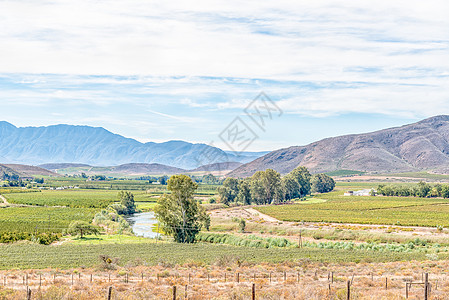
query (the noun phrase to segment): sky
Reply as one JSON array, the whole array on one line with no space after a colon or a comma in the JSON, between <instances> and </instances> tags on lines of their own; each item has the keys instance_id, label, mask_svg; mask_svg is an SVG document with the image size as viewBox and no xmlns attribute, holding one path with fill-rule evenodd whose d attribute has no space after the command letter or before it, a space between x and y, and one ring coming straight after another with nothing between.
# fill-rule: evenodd
<instances>
[{"instance_id":1,"label":"sky","mask_svg":"<svg viewBox=\"0 0 449 300\"><path fill-rule=\"evenodd\" d=\"M128 1L0 0L0 119L18 126L43 126L55 124L89 125L103 127L111 131L143 142L177 140L210 144L229 150L234 148L223 139L223 133L238 117L256 137L245 151L273 150L294 145L303 145L326 137L372 131L414 122L430 116L449 113L449 1L282 1L214 1ZM262 127L247 112L262 91L266 102L278 109L266 117Z\"/></svg>"}]
</instances>

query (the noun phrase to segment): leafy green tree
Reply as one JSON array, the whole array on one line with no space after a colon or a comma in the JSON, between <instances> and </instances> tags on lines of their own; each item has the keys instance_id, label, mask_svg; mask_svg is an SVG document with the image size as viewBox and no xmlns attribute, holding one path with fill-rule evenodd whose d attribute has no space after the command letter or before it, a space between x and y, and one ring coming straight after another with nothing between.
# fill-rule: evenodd
<instances>
[{"instance_id":1,"label":"leafy green tree","mask_svg":"<svg viewBox=\"0 0 449 300\"><path fill-rule=\"evenodd\" d=\"M167 175L163 175L165 176L162 176L158 178L158 182L162 185L166 185L168 180L168 176Z\"/></svg>"},{"instance_id":2,"label":"leafy green tree","mask_svg":"<svg viewBox=\"0 0 449 300\"><path fill-rule=\"evenodd\" d=\"M335 186L335 182L332 177L329 176L325 174L316 174L312 176L311 181L311 190L312 192L323 193L329 192L333 190Z\"/></svg>"},{"instance_id":3,"label":"leafy green tree","mask_svg":"<svg viewBox=\"0 0 449 300\"><path fill-rule=\"evenodd\" d=\"M417 191L417 195L420 197L427 197L431 189L430 185L422 181L421 180L418 184Z\"/></svg>"},{"instance_id":4,"label":"leafy green tree","mask_svg":"<svg viewBox=\"0 0 449 300\"><path fill-rule=\"evenodd\" d=\"M446 185L442 185L441 197L442 196L444 198L449 198L449 185L445 184Z\"/></svg>"},{"instance_id":5,"label":"leafy green tree","mask_svg":"<svg viewBox=\"0 0 449 300\"><path fill-rule=\"evenodd\" d=\"M120 191L118 194L118 198L122 206L125 207L125 214L132 214L136 212L136 208L134 200L134 196L131 192L125 191Z\"/></svg>"},{"instance_id":6,"label":"leafy green tree","mask_svg":"<svg viewBox=\"0 0 449 300\"><path fill-rule=\"evenodd\" d=\"M217 189L219 197L220 197L220 202L221 202L227 205L232 202L235 202L235 200L238 194L238 187L239 181L238 179L230 178L230 177L225 179L222 186L221 186Z\"/></svg>"},{"instance_id":7,"label":"leafy green tree","mask_svg":"<svg viewBox=\"0 0 449 300\"><path fill-rule=\"evenodd\" d=\"M99 234L99 228L87 222L78 220L79 221L75 221L71 222L68 228L67 233L80 235L82 239L84 235L89 234L95 234L95 235Z\"/></svg>"},{"instance_id":8,"label":"leafy green tree","mask_svg":"<svg viewBox=\"0 0 449 300\"><path fill-rule=\"evenodd\" d=\"M238 188L237 201L243 204L244 205L250 205L252 200L251 197L251 193L250 184L248 180L240 180L238 184Z\"/></svg>"},{"instance_id":9,"label":"leafy green tree","mask_svg":"<svg viewBox=\"0 0 449 300\"><path fill-rule=\"evenodd\" d=\"M169 178L167 188L171 193L165 194L158 199L155 211L155 215L164 232L173 236L176 242L185 243L191 243L195 242L195 237L204 225L208 226L208 221L210 225L210 218L207 214L204 208L200 206L193 196L198 186L191 178L185 175L175 175Z\"/></svg>"},{"instance_id":10,"label":"leafy green tree","mask_svg":"<svg viewBox=\"0 0 449 300\"><path fill-rule=\"evenodd\" d=\"M254 174L251 178L251 184L250 182L251 190L251 198L258 204L270 204L280 199L279 198L282 194L282 190L281 177L279 173L272 169L268 169L264 171L259 171Z\"/></svg>"},{"instance_id":11,"label":"leafy green tree","mask_svg":"<svg viewBox=\"0 0 449 300\"><path fill-rule=\"evenodd\" d=\"M292 175L288 174L282 178L283 185L285 192L285 196L286 200L290 200L299 197L300 189L299 183L298 182Z\"/></svg>"},{"instance_id":12,"label":"leafy green tree","mask_svg":"<svg viewBox=\"0 0 449 300\"><path fill-rule=\"evenodd\" d=\"M207 174L202 177L201 182L205 184L216 184L220 182L220 180L218 178L211 174Z\"/></svg>"},{"instance_id":13,"label":"leafy green tree","mask_svg":"<svg viewBox=\"0 0 449 300\"><path fill-rule=\"evenodd\" d=\"M306 195L310 194L311 190L311 175L307 168L302 166L299 166L290 172L288 175L293 177L297 182L299 187L298 196L299 197L301 198L306 196Z\"/></svg>"}]
</instances>

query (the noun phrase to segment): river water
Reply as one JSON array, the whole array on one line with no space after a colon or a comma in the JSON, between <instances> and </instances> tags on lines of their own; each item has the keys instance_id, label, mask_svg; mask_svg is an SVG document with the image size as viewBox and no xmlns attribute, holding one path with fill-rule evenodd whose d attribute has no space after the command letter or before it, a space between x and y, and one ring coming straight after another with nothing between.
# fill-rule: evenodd
<instances>
[{"instance_id":1,"label":"river water","mask_svg":"<svg viewBox=\"0 0 449 300\"><path fill-rule=\"evenodd\" d=\"M150 238L155 238L157 235L157 233L153 231L153 229L157 223L156 219L153 212L146 212L142 213L136 213L125 218L131 226L135 235Z\"/></svg>"}]
</instances>

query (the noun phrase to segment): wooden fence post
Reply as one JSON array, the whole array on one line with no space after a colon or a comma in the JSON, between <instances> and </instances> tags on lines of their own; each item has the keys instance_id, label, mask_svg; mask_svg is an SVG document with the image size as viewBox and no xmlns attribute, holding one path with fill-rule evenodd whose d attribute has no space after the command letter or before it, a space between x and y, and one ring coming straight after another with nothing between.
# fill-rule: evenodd
<instances>
[{"instance_id":1,"label":"wooden fence post","mask_svg":"<svg viewBox=\"0 0 449 300\"><path fill-rule=\"evenodd\" d=\"M239 283L240 282L239 277L239 273L237 273L237 283Z\"/></svg>"},{"instance_id":2,"label":"wooden fence post","mask_svg":"<svg viewBox=\"0 0 449 300\"><path fill-rule=\"evenodd\" d=\"M408 299L409 288L407 287L409 287L409 283L406 282L406 299Z\"/></svg>"},{"instance_id":3,"label":"wooden fence post","mask_svg":"<svg viewBox=\"0 0 449 300\"><path fill-rule=\"evenodd\" d=\"M189 286L185 285L185 297L183 298L188 299L188 287Z\"/></svg>"},{"instance_id":4,"label":"wooden fence post","mask_svg":"<svg viewBox=\"0 0 449 300\"><path fill-rule=\"evenodd\" d=\"M424 281L425 279L424 286L424 299L427 300L428 300L429 292L428 284L429 286L428 279L428 273L425 273Z\"/></svg>"},{"instance_id":5,"label":"wooden fence post","mask_svg":"<svg viewBox=\"0 0 449 300\"><path fill-rule=\"evenodd\" d=\"M176 286L173 286L173 300L176 300Z\"/></svg>"},{"instance_id":6,"label":"wooden fence post","mask_svg":"<svg viewBox=\"0 0 449 300\"><path fill-rule=\"evenodd\" d=\"M252 300L255 300L255 294L256 296L255 287L255 283L253 283L252 286Z\"/></svg>"},{"instance_id":7,"label":"wooden fence post","mask_svg":"<svg viewBox=\"0 0 449 300\"><path fill-rule=\"evenodd\" d=\"M31 296L32 292L30 288L27 287L27 300L31 300Z\"/></svg>"},{"instance_id":8,"label":"wooden fence post","mask_svg":"<svg viewBox=\"0 0 449 300\"><path fill-rule=\"evenodd\" d=\"M348 279L347 286L347 300L350 300L350 291L351 283Z\"/></svg>"},{"instance_id":9,"label":"wooden fence post","mask_svg":"<svg viewBox=\"0 0 449 300\"><path fill-rule=\"evenodd\" d=\"M388 287L388 277L386 277L385 280L385 288L387 291Z\"/></svg>"},{"instance_id":10,"label":"wooden fence post","mask_svg":"<svg viewBox=\"0 0 449 300\"><path fill-rule=\"evenodd\" d=\"M107 299L110 300L111 300L112 294L112 287L111 285L108 289L108 294Z\"/></svg>"}]
</instances>

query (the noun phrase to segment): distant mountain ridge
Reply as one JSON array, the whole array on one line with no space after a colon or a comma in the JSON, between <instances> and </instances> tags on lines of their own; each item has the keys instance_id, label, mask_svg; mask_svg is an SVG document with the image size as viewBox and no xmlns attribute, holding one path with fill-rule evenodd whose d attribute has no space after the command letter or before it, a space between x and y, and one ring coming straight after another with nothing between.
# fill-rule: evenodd
<instances>
[{"instance_id":1,"label":"distant mountain ridge","mask_svg":"<svg viewBox=\"0 0 449 300\"><path fill-rule=\"evenodd\" d=\"M35 165L47 163L71 163L76 162L82 164L106 166L114 166L131 163L156 163L183 169L193 169L203 165L224 162L237 162L246 163L262 155L253 154L243 155L237 155L225 152L221 149L204 144L194 144L182 141L170 141L162 143L144 143L112 133L101 127L66 125L55 125L44 127L17 127L5 121L0 121L0 163L15 163Z\"/></svg>"},{"instance_id":2,"label":"distant mountain ridge","mask_svg":"<svg viewBox=\"0 0 449 300\"><path fill-rule=\"evenodd\" d=\"M257 171L269 168L274 169L283 174L287 173L299 165L308 167L314 173L334 171L344 169L371 172L383 172L433 171L443 173L449 173L449 116L443 115L429 118L416 123L377 131L364 134L355 134L323 139L305 146L295 146L274 151L240 167L227 175L231 177L249 177Z\"/></svg>"}]
</instances>

